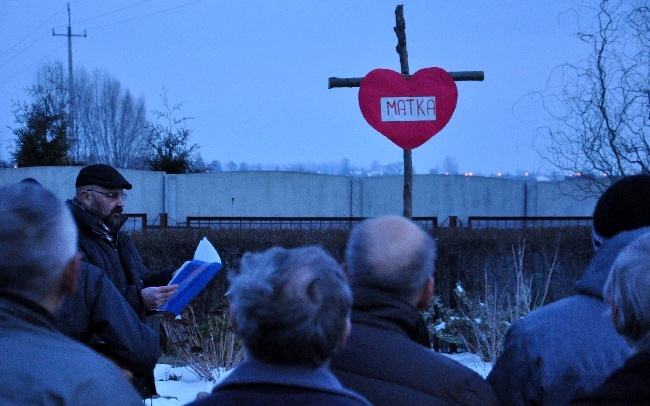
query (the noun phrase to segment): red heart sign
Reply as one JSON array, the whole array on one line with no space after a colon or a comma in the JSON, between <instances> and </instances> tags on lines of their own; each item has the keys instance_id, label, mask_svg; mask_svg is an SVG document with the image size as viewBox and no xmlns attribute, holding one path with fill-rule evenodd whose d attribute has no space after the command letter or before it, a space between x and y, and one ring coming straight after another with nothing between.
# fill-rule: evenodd
<instances>
[{"instance_id":1,"label":"red heart sign","mask_svg":"<svg viewBox=\"0 0 650 406\"><path fill-rule=\"evenodd\" d=\"M363 116L370 125L400 147L404 149L413 149L423 144L441 130L449 121L456 107L458 95L456 84L450 74L440 68L426 68L418 71L407 79L397 72L386 69L376 69L367 74L361 82L359 93L359 103Z\"/></svg>"}]
</instances>

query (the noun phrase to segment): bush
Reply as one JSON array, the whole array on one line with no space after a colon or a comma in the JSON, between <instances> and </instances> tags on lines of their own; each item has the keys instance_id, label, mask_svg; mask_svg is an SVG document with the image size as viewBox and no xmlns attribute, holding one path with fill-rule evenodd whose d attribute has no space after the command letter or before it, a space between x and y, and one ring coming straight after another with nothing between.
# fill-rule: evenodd
<instances>
[{"instance_id":1,"label":"bush","mask_svg":"<svg viewBox=\"0 0 650 406\"><path fill-rule=\"evenodd\" d=\"M213 381L220 376L221 372L234 368L243 358L244 353L242 344L233 331L227 309L220 309L207 315L197 316L191 305L182 311L181 318L171 318L164 320L162 324L170 346L183 365L191 370L200 378L209 381Z\"/></svg>"},{"instance_id":2,"label":"bush","mask_svg":"<svg viewBox=\"0 0 650 406\"><path fill-rule=\"evenodd\" d=\"M438 255L436 263L436 301L425 315L434 342L465 348L480 355L487 361L494 361L500 351L504 335L510 323L536 307L573 294L573 282L581 276L593 253L590 230L587 226L566 228L490 229L473 230L467 229L437 228L432 233L438 244ZM132 237L146 264L150 269L176 268L192 257L201 238L207 237L221 256L223 268L190 305L191 313L181 322L165 322L165 330L176 329L167 332L172 350L184 358L183 362L196 364L200 362L195 356L215 350L223 331L230 331L222 313L227 306L224 295L227 290L227 272L238 267L242 255L247 251L261 251L276 245L291 247L314 244L322 245L338 261L343 262L348 230L293 230L247 229L220 230L204 228L170 228L166 229L149 229L133 232ZM207 366L228 364L227 357L223 351L210 356L221 361L205 361ZM183 341L187 334L193 341Z\"/></svg>"},{"instance_id":3,"label":"bush","mask_svg":"<svg viewBox=\"0 0 650 406\"><path fill-rule=\"evenodd\" d=\"M559 241L552 261L544 274L536 273L529 277L525 276L524 268L526 253L526 244L525 240L512 247L512 259L515 281L514 285L500 288L496 283L490 284L487 271L484 272L484 292L480 294L468 294L463 287L461 281L457 282L454 292L457 306L453 309L446 307L438 297L424 314L428 322L430 336L456 346L461 346L478 355L485 361L494 364L502 350L506 333L511 324L531 311L545 304L551 279L558 265Z\"/></svg>"}]
</instances>

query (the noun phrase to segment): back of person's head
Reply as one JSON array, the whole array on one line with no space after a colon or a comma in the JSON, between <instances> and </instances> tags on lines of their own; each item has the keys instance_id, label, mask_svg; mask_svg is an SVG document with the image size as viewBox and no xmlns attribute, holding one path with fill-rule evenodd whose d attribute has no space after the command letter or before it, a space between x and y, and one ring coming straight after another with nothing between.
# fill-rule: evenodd
<instances>
[{"instance_id":1,"label":"back of person's head","mask_svg":"<svg viewBox=\"0 0 650 406\"><path fill-rule=\"evenodd\" d=\"M0 290L18 295L39 302L53 291L53 287L57 286L65 267L77 255L77 228L69 211L55 195L35 182L22 182L0 188Z\"/></svg>"},{"instance_id":2,"label":"back of person's head","mask_svg":"<svg viewBox=\"0 0 650 406\"><path fill-rule=\"evenodd\" d=\"M620 253L613 265L605 285L603 295L613 301L616 313L615 317L617 331L630 340L637 343L642 342L650 350L650 290L650 233L646 233L637 238Z\"/></svg>"},{"instance_id":3,"label":"back of person's head","mask_svg":"<svg viewBox=\"0 0 650 406\"><path fill-rule=\"evenodd\" d=\"M274 364L320 366L330 359L343 340L348 325L352 298L342 267L319 246L311 246L291 249L275 247L263 252L244 254L239 271L232 270L229 274L230 286L228 294L236 325L237 334L243 341L248 354L259 360Z\"/></svg>"},{"instance_id":4,"label":"back of person's head","mask_svg":"<svg viewBox=\"0 0 650 406\"><path fill-rule=\"evenodd\" d=\"M633 230L645 226L650 226L650 175L643 174L625 177L612 184L602 195L597 202L593 214L593 230L594 244L596 248L606 240L611 238L623 231Z\"/></svg>"},{"instance_id":5,"label":"back of person's head","mask_svg":"<svg viewBox=\"0 0 650 406\"><path fill-rule=\"evenodd\" d=\"M436 244L432 237L415 223L401 216L384 216L365 220L355 226L351 233L347 244L345 258L349 279L353 289L357 286L369 287L392 293L405 300L411 301L418 295L426 281L434 275L436 252Z\"/></svg>"}]
</instances>

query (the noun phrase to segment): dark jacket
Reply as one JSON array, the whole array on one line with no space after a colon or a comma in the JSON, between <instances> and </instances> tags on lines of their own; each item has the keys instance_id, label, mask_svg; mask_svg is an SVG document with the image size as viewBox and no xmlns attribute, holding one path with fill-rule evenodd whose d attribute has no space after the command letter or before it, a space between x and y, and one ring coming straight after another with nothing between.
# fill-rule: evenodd
<instances>
[{"instance_id":1,"label":"dark jacket","mask_svg":"<svg viewBox=\"0 0 650 406\"><path fill-rule=\"evenodd\" d=\"M377 290L355 287L353 291L352 331L344 349L335 355L330 367L343 385L359 393L376 405L493 405L496 400L490 386L475 372L431 349L427 329L421 314L413 305L394 296Z\"/></svg>"},{"instance_id":2,"label":"dark jacket","mask_svg":"<svg viewBox=\"0 0 650 406\"><path fill-rule=\"evenodd\" d=\"M79 231L79 245L85 261L104 271L110 280L143 322L146 320L147 312L142 301L141 293L142 287L165 285L171 278L171 271L154 274L150 273L144 264L141 257L128 234L118 231L127 219L124 215L118 230L109 230L103 222L89 212L79 203L73 199L66 202L72 213ZM133 383L145 399L156 394L153 369L141 378L137 376Z\"/></svg>"},{"instance_id":3,"label":"dark jacket","mask_svg":"<svg viewBox=\"0 0 650 406\"><path fill-rule=\"evenodd\" d=\"M513 324L507 333L503 351L487 379L494 389L502 405L566 405L575 397L580 397L597 388L615 370L621 367L631 353L628 343L616 332L612 322L608 304L602 299L602 292L608 274L618 254L637 237L650 229L644 228L619 234L606 242L597 250L584 275L575 285L576 294L533 311Z\"/></svg>"},{"instance_id":4,"label":"dark jacket","mask_svg":"<svg viewBox=\"0 0 650 406\"><path fill-rule=\"evenodd\" d=\"M142 320L146 317L146 311L141 300L141 291L144 286L144 279L149 276L149 271L145 266L140 255L129 236L125 232L109 230L103 222L85 209L75 200L70 200L66 202L71 210L79 231L79 246L84 256L83 260L103 270L118 290L126 299ZM120 227L126 219L124 218Z\"/></svg>"},{"instance_id":5,"label":"dark jacket","mask_svg":"<svg viewBox=\"0 0 650 406\"><path fill-rule=\"evenodd\" d=\"M265 406L280 405L284 406L323 405L354 406L369 406L368 401L358 394L342 387L338 380L326 367L314 368L303 366L285 366L275 365L251 359L239 365L215 387L211 395L189 404L194 406L225 405Z\"/></svg>"},{"instance_id":6,"label":"dark jacket","mask_svg":"<svg viewBox=\"0 0 650 406\"><path fill-rule=\"evenodd\" d=\"M110 355L116 362L136 375L143 375L153 370L161 353L158 334L142 322L103 271L89 264L82 262L79 273L77 289L74 295L65 298L57 317L57 325L62 332L68 336L90 346L97 346L99 340Z\"/></svg>"},{"instance_id":7,"label":"dark jacket","mask_svg":"<svg viewBox=\"0 0 650 406\"><path fill-rule=\"evenodd\" d=\"M22 298L6 294L0 294L0 405L98 405L142 406L142 400L114 364L87 347L75 341L56 330L53 317L43 308L34 303Z\"/></svg>"},{"instance_id":8,"label":"dark jacket","mask_svg":"<svg viewBox=\"0 0 650 406\"><path fill-rule=\"evenodd\" d=\"M623 367L612 374L599 388L583 398L577 399L571 402L572 405L650 405L650 351L644 351L636 354L627 360Z\"/></svg>"}]
</instances>

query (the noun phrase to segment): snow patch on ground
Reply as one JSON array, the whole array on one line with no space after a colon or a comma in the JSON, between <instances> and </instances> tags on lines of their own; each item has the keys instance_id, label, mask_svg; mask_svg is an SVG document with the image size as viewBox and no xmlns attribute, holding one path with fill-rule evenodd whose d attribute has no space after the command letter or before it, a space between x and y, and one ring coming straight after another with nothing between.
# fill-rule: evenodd
<instances>
[{"instance_id":1,"label":"snow patch on ground","mask_svg":"<svg viewBox=\"0 0 650 406\"><path fill-rule=\"evenodd\" d=\"M210 393L214 385L226 377L230 372L222 372L215 382L207 382L200 379L190 370L184 367L173 367L167 364L158 364L154 370L154 374L156 381L156 388L161 397L156 399L147 399L144 405L153 406L175 406L184 405L196 399L197 395L201 392ZM470 353L447 354L441 353L441 354L450 358L475 371L485 378L489 373L491 369L491 365L481 360L477 355Z\"/></svg>"}]
</instances>

